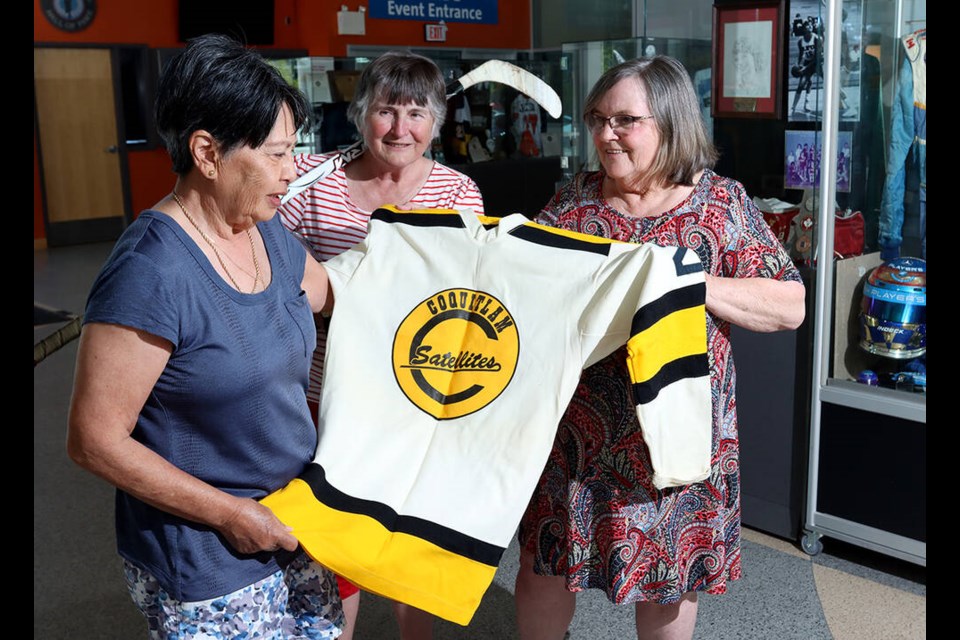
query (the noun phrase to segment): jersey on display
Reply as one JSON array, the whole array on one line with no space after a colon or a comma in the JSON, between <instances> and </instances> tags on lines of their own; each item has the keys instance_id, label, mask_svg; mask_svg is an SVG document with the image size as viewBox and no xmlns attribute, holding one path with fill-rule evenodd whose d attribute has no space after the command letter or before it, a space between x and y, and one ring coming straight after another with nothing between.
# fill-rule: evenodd
<instances>
[{"instance_id":1,"label":"jersey on display","mask_svg":"<svg viewBox=\"0 0 960 640\"><path fill-rule=\"evenodd\" d=\"M511 105L511 116L513 132L521 155L527 157L539 157L541 153L541 141L540 132L541 120L540 107L536 101L520 93L513 101Z\"/></svg>"},{"instance_id":2,"label":"jersey on display","mask_svg":"<svg viewBox=\"0 0 960 640\"><path fill-rule=\"evenodd\" d=\"M469 623L518 524L550 452L559 420L574 392L582 370L626 344L637 414L651 454L658 488L687 484L706 478L710 470L711 404L708 372L704 273L696 254L688 249L618 242L538 225L518 213L498 219L447 209L404 211L385 207L374 211L365 240L325 263L337 301L330 321L319 420L320 438L315 458L301 476L264 500L316 560L366 590L407 603L459 624Z\"/></svg>"}]
</instances>

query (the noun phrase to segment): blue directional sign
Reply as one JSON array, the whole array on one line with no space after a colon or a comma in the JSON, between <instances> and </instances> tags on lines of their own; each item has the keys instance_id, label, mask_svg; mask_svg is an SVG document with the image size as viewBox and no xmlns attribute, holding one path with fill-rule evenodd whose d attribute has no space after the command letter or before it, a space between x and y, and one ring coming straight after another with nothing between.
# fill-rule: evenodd
<instances>
[{"instance_id":1,"label":"blue directional sign","mask_svg":"<svg viewBox=\"0 0 960 640\"><path fill-rule=\"evenodd\" d=\"M498 0L369 0L368 10L370 18L407 20L433 22L456 22L478 24L498 24Z\"/></svg>"}]
</instances>

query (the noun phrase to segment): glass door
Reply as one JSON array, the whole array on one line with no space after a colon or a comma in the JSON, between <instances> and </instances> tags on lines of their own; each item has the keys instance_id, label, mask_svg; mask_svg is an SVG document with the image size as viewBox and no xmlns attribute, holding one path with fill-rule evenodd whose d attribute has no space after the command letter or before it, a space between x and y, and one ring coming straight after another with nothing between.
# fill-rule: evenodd
<instances>
[{"instance_id":1,"label":"glass door","mask_svg":"<svg viewBox=\"0 0 960 640\"><path fill-rule=\"evenodd\" d=\"M813 253L816 269L816 288L811 417L811 435L804 548L813 554L820 550L822 535L834 537L920 564L926 565L925 174L925 0L827 0L824 7L821 171L816 189L804 194L817 219Z\"/></svg>"}]
</instances>

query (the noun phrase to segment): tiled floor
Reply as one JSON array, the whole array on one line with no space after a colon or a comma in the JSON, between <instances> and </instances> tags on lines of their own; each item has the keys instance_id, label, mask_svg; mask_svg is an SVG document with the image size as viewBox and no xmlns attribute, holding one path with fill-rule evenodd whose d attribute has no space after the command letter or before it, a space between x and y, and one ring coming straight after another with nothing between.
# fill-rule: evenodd
<instances>
[{"instance_id":1,"label":"tiled floor","mask_svg":"<svg viewBox=\"0 0 960 640\"><path fill-rule=\"evenodd\" d=\"M795 543L746 528L743 533L743 578L733 583L725 596L701 596L696 640L918 640L926 638L926 568L825 537L823 553L811 558ZM127 596L114 547L111 488L77 468L67 458L63 447L76 344L75 340L46 356L34 369L34 637L49 640L133 640L146 637L144 624ZM108 243L35 251L34 302L51 309L81 314L89 283L110 249ZM512 595L517 556L515 547L507 551L493 583L470 626L464 627L442 621L437 624L435 639L508 640L516 638ZM625 640L633 637L632 607L613 607L600 593L587 592L578 596L578 609L570 630L570 640ZM398 638L388 603L375 596L363 594L356 640L393 640ZM64 324L58 321L35 326L35 345Z\"/></svg>"}]
</instances>

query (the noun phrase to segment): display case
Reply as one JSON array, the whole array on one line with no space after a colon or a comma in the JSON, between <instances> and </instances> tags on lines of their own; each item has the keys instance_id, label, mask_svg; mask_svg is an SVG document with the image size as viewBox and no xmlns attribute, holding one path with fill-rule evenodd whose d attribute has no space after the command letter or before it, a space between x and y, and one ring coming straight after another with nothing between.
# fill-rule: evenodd
<instances>
[{"instance_id":1,"label":"display case","mask_svg":"<svg viewBox=\"0 0 960 640\"><path fill-rule=\"evenodd\" d=\"M447 118L430 151L440 161L453 165L496 160L553 157L560 157L559 122L514 89L504 84L482 82L449 99ZM346 110L362 70L377 56L392 49L379 47L352 47L349 57L306 57L269 60L290 83L303 91L314 108L312 127L301 132L297 151L325 152L348 146L357 139L356 127L346 119ZM523 53L491 50L482 55L455 50L409 49L436 62L448 85L489 59L505 59L539 77L552 86L560 85L559 52ZM476 137L481 145L468 152L468 141Z\"/></svg>"},{"instance_id":2,"label":"display case","mask_svg":"<svg viewBox=\"0 0 960 640\"><path fill-rule=\"evenodd\" d=\"M824 535L926 566L925 113L925 0L831 0L806 4L823 27L822 82L806 93L814 105L802 111L806 129L814 132L820 145L820 172L815 187L803 191L803 206L815 212L810 259L816 270L813 341L810 441L803 547L810 554L820 553ZM863 251L853 256L837 250L852 233L838 212L860 212ZM787 104L800 106L799 94L791 93Z\"/></svg>"},{"instance_id":3,"label":"display case","mask_svg":"<svg viewBox=\"0 0 960 640\"><path fill-rule=\"evenodd\" d=\"M533 217L554 193L561 176L560 119L553 118L537 104L505 84L484 82L476 84L448 100L446 120L428 152L433 158L473 178L483 194L485 211L489 215L499 216L517 212ZM348 147L359 139L359 132L347 116L347 110L362 69L380 54L396 48L351 46L346 57L306 57L271 60L289 82L303 91L313 106L312 122L299 133L296 152L322 153ZM560 52L522 52L498 50L408 49L436 61L448 85L489 59L503 59L529 71L556 88L560 86Z\"/></svg>"}]
</instances>

